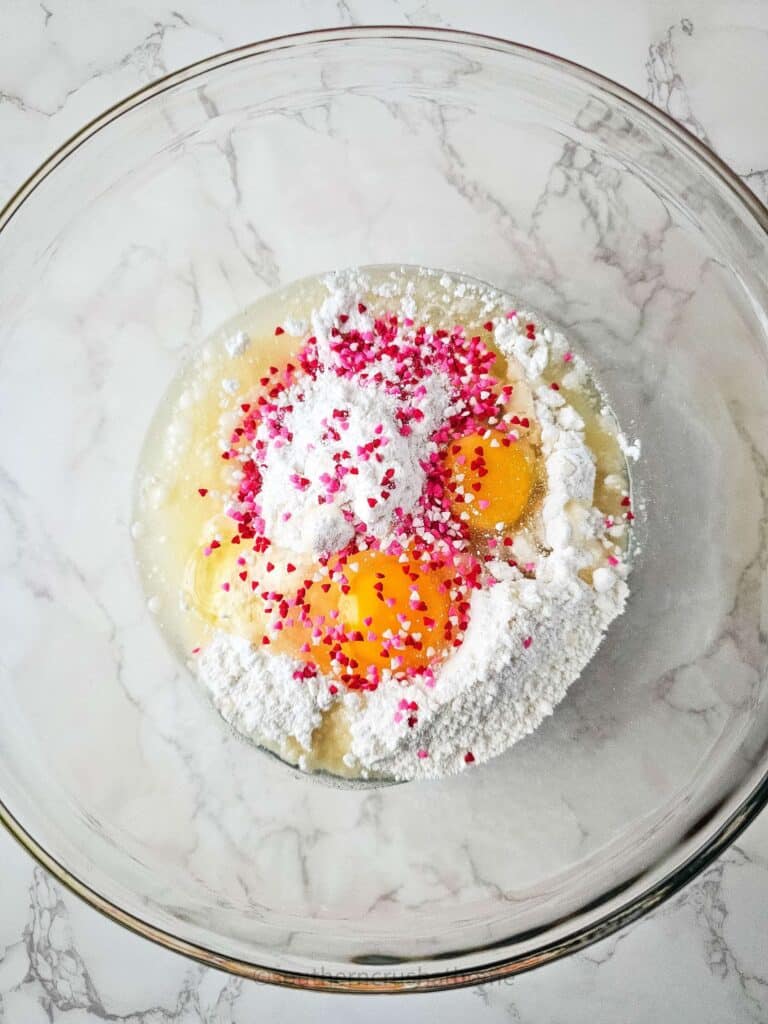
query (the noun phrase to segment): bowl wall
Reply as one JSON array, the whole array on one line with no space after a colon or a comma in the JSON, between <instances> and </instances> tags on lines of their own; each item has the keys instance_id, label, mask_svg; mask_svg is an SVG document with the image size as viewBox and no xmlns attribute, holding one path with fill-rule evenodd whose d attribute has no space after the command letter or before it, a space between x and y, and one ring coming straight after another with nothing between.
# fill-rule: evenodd
<instances>
[{"instance_id":1,"label":"bowl wall","mask_svg":"<svg viewBox=\"0 0 768 1024\"><path fill-rule=\"evenodd\" d=\"M766 767L765 501L768 424L766 239L757 218L714 162L627 93L561 62L499 41L419 30L357 30L256 45L175 75L108 115L50 162L10 207L0 237L0 542L3 630L0 798L10 816L77 880L146 927L244 964L359 982L449 975L576 942L606 918L615 920L708 845L756 788ZM644 448L634 481L640 513L630 606L551 720L506 755L457 779L356 792L334 790L296 776L231 733L172 654L148 611L133 559L130 524L135 467L147 427L180 361L216 327L275 286L337 266L401 262L447 268L489 281L564 330L592 364L625 428Z\"/></svg>"}]
</instances>

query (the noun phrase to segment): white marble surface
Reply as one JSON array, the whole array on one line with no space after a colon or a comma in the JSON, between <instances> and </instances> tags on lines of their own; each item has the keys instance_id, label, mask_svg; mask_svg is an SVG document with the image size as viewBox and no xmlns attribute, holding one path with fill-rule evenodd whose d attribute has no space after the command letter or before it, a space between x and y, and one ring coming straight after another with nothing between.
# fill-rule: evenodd
<instances>
[{"instance_id":1,"label":"white marble surface","mask_svg":"<svg viewBox=\"0 0 768 1024\"><path fill-rule=\"evenodd\" d=\"M152 78L218 50L257 38L310 28L351 23L419 23L471 29L518 39L577 60L627 84L673 114L720 153L765 201L768 196L768 139L759 124L761 98L768 92L768 8L763 3L641 3L618 10L615 4L562 5L550 0L535 5L485 2L469 6L459 0L289 3L185 0L168 7L149 2L104 5L82 0L42 4L6 0L0 11L0 187L6 196L47 153L97 112ZM571 959L508 982L456 993L401 998L401 1012L412 1019L440 1014L444 1020L582 1021L768 1021L768 947L763 930L768 894L768 820L764 815L714 867L648 919ZM348 1016L363 1020L388 1019L395 1011L390 1000L300 994L263 987L203 969L128 934L65 893L4 834L0 838L0 1021L18 1024L40 1021L225 1022Z\"/></svg>"}]
</instances>

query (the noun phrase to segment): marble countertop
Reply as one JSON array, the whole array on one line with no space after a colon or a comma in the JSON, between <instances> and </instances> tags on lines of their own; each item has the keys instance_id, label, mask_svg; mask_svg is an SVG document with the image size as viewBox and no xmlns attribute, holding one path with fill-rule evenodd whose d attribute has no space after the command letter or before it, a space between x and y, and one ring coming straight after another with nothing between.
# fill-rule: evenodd
<instances>
[{"instance_id":1,"label":"marble countertop","mask_svg":"<svg viewBox=\"0 0 768 1024\"><path fill-rule=\"evenodd\" d=\"M0 8L0 191L4 200L53 148L98 112L148 81L209 54L254 39L313 28L364 23L422 24L468 29L516 39L564 55L620 81L663 108L716 150L764 201L768 201L768 134L760 130L760 98L768 94L768 6L761 0L652 0L620 7L609 0L573 5L547 0L528 5L513 0L484 0L469 6L461 0L237 0L179 0L167 5L151 0L100 4L93 0L7 0ZM426 996L405 996L396 1004L406 1019L438 1016L445 1021L591 1022L625 1021L768 1022L768 944L764 924L768 907L768 815L763 814L722 858L670 902L642 921L577 955L535 972L480 988ZM231 1024L259 1019L390 1019L394 1005L388 1000L300 993L257 985L197 965L126 932L64 891L4 833L0 833L0 1023L125 1021L131 1024Z\"/></svg>"}]
</instances>

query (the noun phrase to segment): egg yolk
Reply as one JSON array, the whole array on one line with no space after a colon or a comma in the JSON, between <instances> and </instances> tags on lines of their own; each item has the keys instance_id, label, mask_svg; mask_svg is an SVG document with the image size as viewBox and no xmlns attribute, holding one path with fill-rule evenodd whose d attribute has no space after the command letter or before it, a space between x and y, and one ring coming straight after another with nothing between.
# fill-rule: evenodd
<instances>
[{"instance_id":1,"label":"egg yolk","mask_svg":"<svg viewBox=\"0 0 768 1024\"><path fill-rule=\"evenodd\" d=\"M525 441L511 442L502 432L491 430L488 435L471 434L451 443L446 454L446 466L449 474L448 485L452 495L452 512L457 516L467 512L469 526L476 531L491 531L500 523L507 527L513 526L522 516L529 502L535 481L535 470L533 454Z\"/></svg>"},{"instance_id":2,"label":"egg yolk","mask_svg":"<svg viewBox=\"0 0 768 1024\"><path fill-rule=\"evenodd\" d=\"M186 564L183 589L184 599L207 623L223 630L252 638L259 634L261 626L258 610L246 589L227 583L233 573L233 559L231 541L234 534L232 520L224 516L216 516L205 525L199 544Z\"/></svg>"},{"instance_id":3,"label":"egg yolk","mask_svg":"<svg viewBox=\"0 0 768 1024\"><path fill-rule=\"evenodd\" d=\"M424 670L450 647L454 625L449 622L451 607L450 591L454 572L449 568L428 568L410 556L403 562L398 556L377 551L365 551L351 555L343 565L330 566L336 579L325 593L316 584L312 591L311 618L315 624L313 641L306 651L307 634L293 629L290 636L291 645L303 644L294 652L326 673L364 675L370 666L395 672ZM344 582L338 580L339 573L343 574Z\"/></svg>"}]
</instances>

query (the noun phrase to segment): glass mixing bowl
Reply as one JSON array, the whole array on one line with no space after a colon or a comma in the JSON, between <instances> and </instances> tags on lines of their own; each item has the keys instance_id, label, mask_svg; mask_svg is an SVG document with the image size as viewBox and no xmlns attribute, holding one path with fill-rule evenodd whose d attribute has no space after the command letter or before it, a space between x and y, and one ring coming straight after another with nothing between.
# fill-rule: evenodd
<instances>
[{"instance_id":1,"label":"glass mixing bowl","mask_svg":"<svg viewBox=\"0 0 768 1024\"><path fill-rule=\"evenodd\" d=\"M768 430L766 211L717 158L662 114L617 85L556 58L496 39L425 29L360 28L272 40L217 56L151 85L89 124L45 163L11 201L0 219L0 375L3 641L0 791L2 819L35 856L89 902L143 934L211 964L264 980L325 989L400 990L467 984L523 970L584 946L653 907L716 856L766 801L766 466ZM568 332L603 381L624 426L644 445L634 484L645 505L628 609L554 716L504 757L443 782L338 791L297 775L230 732L166 644L148 610L133 559L130 523L135 466L147 426L180 360L212 330L276 285L337 266L401 262L454 269L498 285Z\"/></svg>"}]
</instances>

